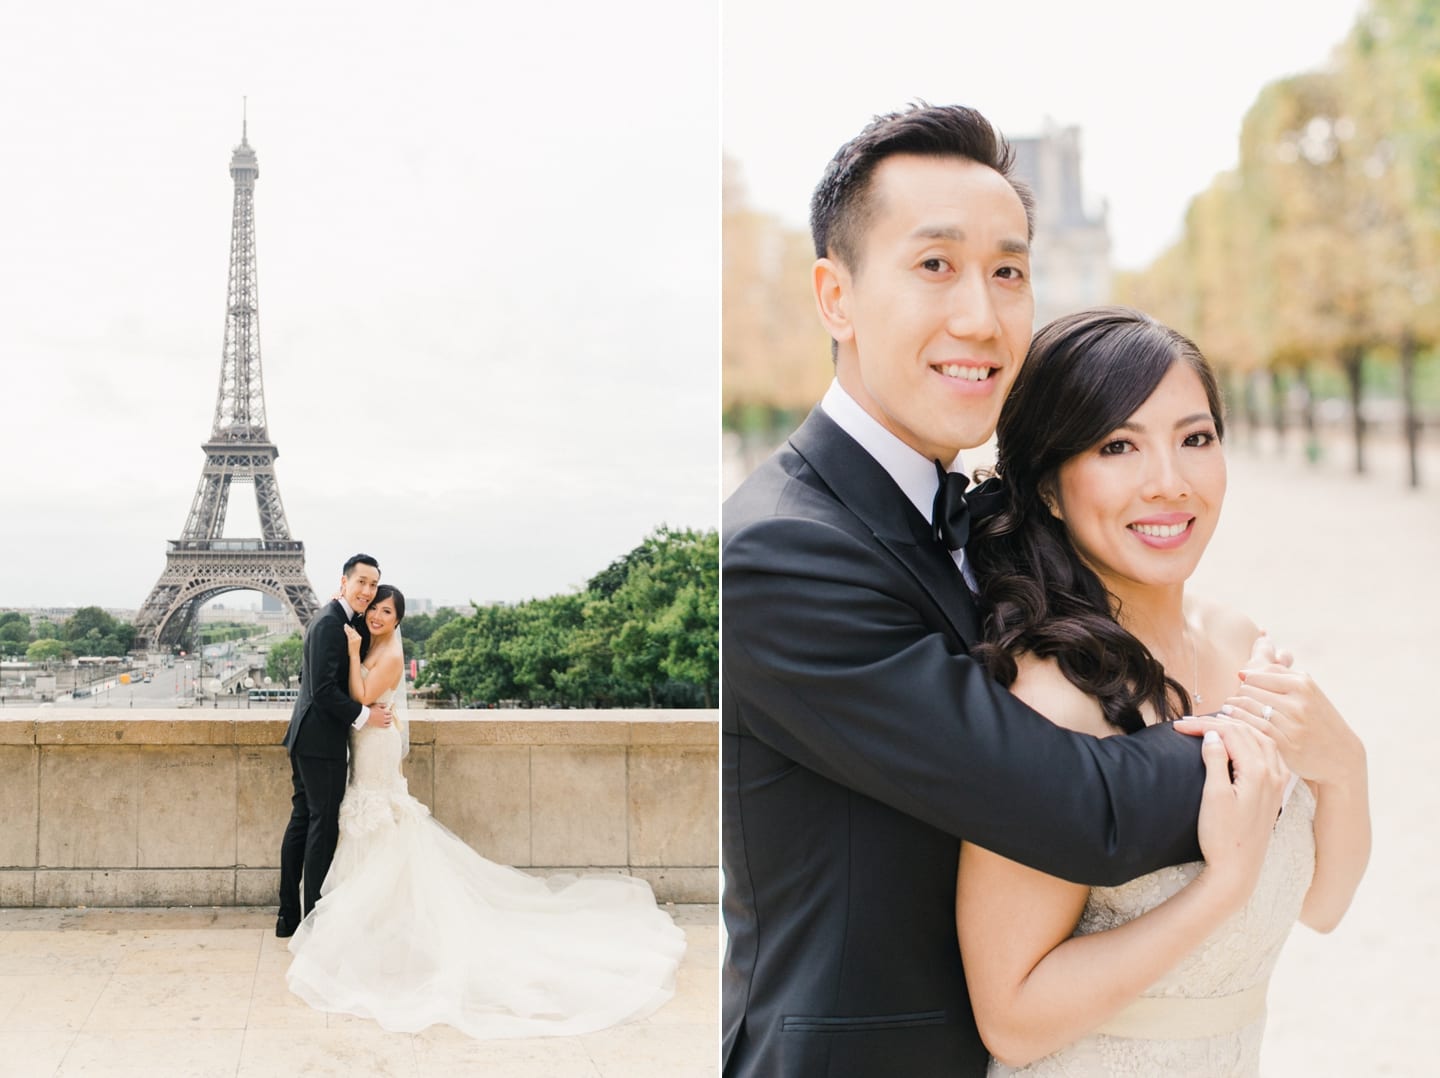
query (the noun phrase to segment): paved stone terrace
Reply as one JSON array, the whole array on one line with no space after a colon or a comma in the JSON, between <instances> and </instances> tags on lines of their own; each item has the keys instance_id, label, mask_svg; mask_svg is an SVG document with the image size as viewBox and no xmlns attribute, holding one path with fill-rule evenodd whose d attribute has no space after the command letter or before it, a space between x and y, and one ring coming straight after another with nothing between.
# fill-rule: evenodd
<instances>
[{"instance_id":1,"label":"paved stone terrace","mask_svg":"<svg viewBox=\"0 0 1440 1078\"><path fill-rule=\"evenodd\" d=\"M718 1075L718 912L709 904L670 907L689 944L678 977L677 995L662 1010L639 1022L577 1037L479 1042L441 1025L413 1035L389 1033L367 1020L317 1012L289 992L283 980L290 953L274 934L272 908L82 909L0 909L0 1076L7 1078L379 1078L443 1078L486 1074L511 1078L711 1078Z\"/></svg>"}]
</instances>

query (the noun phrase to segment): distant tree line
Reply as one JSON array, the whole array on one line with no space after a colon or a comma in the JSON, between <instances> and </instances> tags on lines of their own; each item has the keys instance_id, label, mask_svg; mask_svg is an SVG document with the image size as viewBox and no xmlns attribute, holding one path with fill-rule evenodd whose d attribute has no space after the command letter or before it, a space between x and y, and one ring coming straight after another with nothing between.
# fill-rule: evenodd
<instances>
[{"instance_id":1,"label":"distant tree line","mask_svg":"<svg viewBox=\"0 0 1440 1078\"><path fill-rule=\"evenodd\" d=\"M677 530L662 526L587 582L582 591L512 604L480 606L469 616L451 610L406 619L403 629L408 656L426 659L418 684L433 684L456 703L473 706L710 707L718 690L718 534L714 531Z\"/></svg>"},{"instance_id":2,"label":"distant tree line","mask_svg":"<svg viewBox=\"0 0 1440 1078\"><path fill-rule=\"evenodd\" d=\"M1432 421L1440 416L1440 60L1440 13L1434 0L1369 0L1327 67L1272 82L1261 91L1244 119L1238 163L1192 200L1180 238L1143 271L1119 280L1119 296L1190 334L1227 375L1232 403L1253 427L1269 424L1283 442L1289 424L1297 421L1312 450L1317 423L1316 401L1327 396L1347 397L1354 471L1366 471L1366 438L1376 397L1393 403L1408 452L1409 483L1419 485L1418 445L1427 407Z\"/></svg>"},{"instance_id":3,"label":"distant tree line","mask_svg":"<svg viewBox=\"0 0 1440 1078\"><path fill-rule=\"evenodd\" d=\"M32 662L59 661L81 656L123 656L129 651L134 634L132 624L114 618L96 605L78 609L74 614L58 623L47 619L38 619L33 624L28 616L16 611L0 612L0 656L11 659L23 658Z\"/></svg>"}]
</instances>

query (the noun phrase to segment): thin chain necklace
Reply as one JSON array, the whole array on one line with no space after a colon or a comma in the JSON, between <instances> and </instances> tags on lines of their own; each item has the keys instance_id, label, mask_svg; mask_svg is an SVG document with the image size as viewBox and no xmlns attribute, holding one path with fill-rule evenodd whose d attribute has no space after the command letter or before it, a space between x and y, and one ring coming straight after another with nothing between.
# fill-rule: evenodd
<instances>
[{"instance_id":1,"label":"thin chain necklace","mask_svg":"<svg viewBox=\"0 0 1440 1078\"><path fill-rule=\"evenodd\" d=\"M1186 632L1189 637L1192 646L1193 682L1195 687L1192 695L1194 704L1202 704L1204 699L1199 690L1198 649L1193 631L1187 626Z\"/></svg>"}]
</instances>

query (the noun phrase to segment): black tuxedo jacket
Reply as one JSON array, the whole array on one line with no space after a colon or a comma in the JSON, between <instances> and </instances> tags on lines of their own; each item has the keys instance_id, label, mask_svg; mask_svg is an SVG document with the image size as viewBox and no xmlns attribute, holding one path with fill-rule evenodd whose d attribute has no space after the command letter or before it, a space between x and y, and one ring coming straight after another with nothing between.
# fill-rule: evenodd
<instances>
[{"instance_id":1,"label":"black tuxedo jacket","mask_svg":"<svg viewBox=\"0 0 1440 1078\"><path fill-rule=\"evenodd\" d=\"M304 638L300 687L284 742L292 754L346 760L351 725L360 715L361 705L350 697L348 689L349 655L344 628L347 621L344 609L338 600L331 600L307 628ZM362 635L362 656L368 646L369 633L361 617L353 625Z\"/></svg>"},{"instance_id":2,"label":"black tuxedo jacket","mask_svg":"<svg viewBox=\"0 0 1440 1078\"><path fill-rule=\"evenodd\" d=\"M1087 884L1114 884L1165 865L1199 858L1195 825L1203 779L1198 742L1161 726L1127 737L1098 739L1057 728L998 686L966 652L979 633L974 602L949 553L931 539L929 526L879 464L817 407L795 435L724 504L722 566L722 782L724 905L728 942L723 971L723 1048L726 1078L934 1078L984 1074L987 1057L971 1014L954 924L955 876L960 837L1052 874Z\"/></svg>"}]
</instances>

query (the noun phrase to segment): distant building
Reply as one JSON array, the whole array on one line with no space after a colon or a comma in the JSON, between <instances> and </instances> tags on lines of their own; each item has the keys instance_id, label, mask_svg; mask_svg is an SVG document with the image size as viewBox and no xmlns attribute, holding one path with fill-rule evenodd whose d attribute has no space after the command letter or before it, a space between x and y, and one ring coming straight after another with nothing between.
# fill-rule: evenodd
<instances>
[{"instance_id":1,"label":"distant building","mask_svg":"<svg viewBox=\"0 0 1440 1078\"><path fill-rule=\"evenodd\" d=\"M1060 314L1111 301L1111 242L1108 227L1108 206L1102 201L1096 213L1087 212L1081 181L1080 128L1048 125L1039 137L1009 139L1016 153L1015 173L1032 187L1037 204L1032 257L1032 279L1036 301L1035 324L1037 329Z\"/></svg>"}]
</instances>

